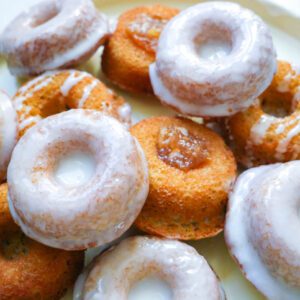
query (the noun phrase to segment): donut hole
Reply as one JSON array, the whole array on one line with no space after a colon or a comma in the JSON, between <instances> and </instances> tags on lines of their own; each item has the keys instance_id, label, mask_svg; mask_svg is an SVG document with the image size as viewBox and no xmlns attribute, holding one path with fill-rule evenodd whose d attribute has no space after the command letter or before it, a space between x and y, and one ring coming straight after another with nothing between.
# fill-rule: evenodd
<instances>
[{"instance_id":1,"label":"donut hole","mask_svg":"<svg viewBox=\"0 0 300 300\"><path fill-rule=\"evenodd\" d=\"M52 142L49 142L37 158L31 173L32 181L37 182L42 182L46 180L56 186L58 185L64 188L76 188L84 185L93 179L93 177L96 172L96 160L95 149L90 148L89 141L89 135L79 131L77 132L73 132L73 139L67 139L63 141L59 139Z\"/></svg>"},{"instance_id":2,"label":"donut hole","mask_svg":"<svg viewBox=\"0 0 300 300\"><path fill-rule=\"evenodd\" d=\"M40 115L43 119L53 115L55 115L69 110L70 108L60 97L59 95L53 95L53 97L41 97L41 102L42 104L40 106Z\"/></svg>"},{"instance_id":3,"label":"donut hole","mask_svg":"<svg viewBox=\"0 0 300 300\"><path fill-rule=\"evenodd\" d=\"M145 277L142 279L134 283L129 292L128 299L129 300L150 300L154 299L165 300L171 300L175 297L173 297L173 292L169 283L162 279L158 277L152 275L152 276Z\"/></svg>"},{"instance_id":4,"label":"donut hole","mask_svg":"<svg viewBox=\"0 0 300 300\"><path fill-rule=\"evenodd\" d=\"M96 164L93 155L87 152L76 150L78 151L73 151L69 153L65 154L59 158L54 169L54 176L56 181L61 184L65 186L72 187L76 187L87 183L92 177L95 172L95 168Z\"/></svg>"},{"instance_id":5,"label":"donut hole","mask_svg":"<svg viewBox=\"0 0 300 300\"><path fill-rule=\"evenodd\" d=\"M204 140L196 136L191 133L184 127L171 126L169 127L162 127L159 133L157 145L158 157L167 164L171 166L182 170L187 171L198 168L207 163L209 159L209 153Z\"/></svg>"},{"instance_id":6,"label":"donut hole","mask_svg":"<svg viewBox=\"0 0 300 300\"><path fill-rule=\"evenodd\" d=\"M59 8L55 5L47 6L47 8L41 9L40 9L38 14L35 16L34 17L32 22L31 25L32 28L36 28L43 25L47 23L56 17L60 12Z\"/></svg>"},{"instance_id":7,"label":"donut hole","mask_svg":"<svg viewBox=\"0 0 300 300\"><path fill-rule=\"evenodd\" d=\"M196 51L200 58L206 60L213 62L215 61L219 61L223 59L229 55L232 51L233 44L231 32L223 23L221 27L220 24L208 23L203 24L201 32L196 38L194 42L196 46Z\"/></svg>"},{"instance_id":8,"label":"donut hole","mask_svg":"<svg viewBox=\"0 0 300 300\"><path fill-rule=\"evenodd\" d=\"M269 94L263 95L260 99L261 107L264 113L279 118L284 118L292 114L294 110L292 106L292 102L291 98L287 95L285 95L278 93L271 93Z\"/></svg>"}]
</instances>

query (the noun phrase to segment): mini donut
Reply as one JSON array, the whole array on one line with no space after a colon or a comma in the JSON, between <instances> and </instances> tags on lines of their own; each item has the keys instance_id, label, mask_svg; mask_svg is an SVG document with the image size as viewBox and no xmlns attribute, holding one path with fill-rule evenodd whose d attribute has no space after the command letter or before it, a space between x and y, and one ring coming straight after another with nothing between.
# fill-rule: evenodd
<instances>
[{"instance_id":1,"label":"mini donut","mask_svg":"<svg viewBox=\"0 0 300 300\"><path fill-rule=\"evenodd\" d=\"M141 213L135 223L138 228L148 233L166 237L184 240L197 239L213 236L219 233L223 228L229 188L236 177L236 165L233 155L224 142L217 134L201 125L187 119L171 117L157 117L144 120L132 127L131 132L138 140L144 150L149 165L150 189L148 197Z\"/></svg>"},{"instance_id":2,"label":"mini donut","mask_svg":"<svg viewBox=\"0 0 300 300\"><path fill-rule=\"evenodd\" d=\"M13 107L10 99L7 94L0 90L0 149L0 182L3 182L6 177L7 168L11 155L13 149L16 142L17 134L17 120L15 111Z\"/></svg>"},{"instance_id":3,"label":"mini donut","mask_svg":"<svg viewBox=\"0 0 300 300\"><path fill-rule=\"evenodd\" d=\"M145 6L134 8L121 15L118 21L117 28L106 44L102 58L102 69L105 75L114 83L124 89L129 91L145 93L153 93L148 71L150 64L154 62L159 35L167 22L179 12L179 10L158 4L150 6Z\"/></svg>"},{"instance_id":4,"label":"mini donut","mask_svg":"<svg viewBox=\"0 0 300 300\"><path fill-rule=\"evenodd\" d=\"M276 67L275 52L270 31L264 22L250 10L243 8L237 4L228 2L208 2L195 5L183 11L171 20L164 29L160 37L157 51L156 62L150 66L150 76L155 95L166 105L183 114L194 116L209 117L216 117L232 115L248 107L254 102L255 98L265 90L272 80Z\"/></svg>"},{"instance_id":5,"label":"mini donut","mask_svg":"<svg viewBox=\"0 0 300 300\"><path fill-rule=\"evenodd\" d=\"M75 251L71 252L50 248L36 242L25 236L14 222L10 215L7 200L7 185L3 183L0 187L0 300L35 300L39 299L48 300L59 300L70 286L73 285L83 266L84 257L84 253Z\"/></svg>"},{"instance_id":6,"label":"mini donut","mask_svg":"<svg viewBox=\"0 0 300 300\"><path fill-rule=\"evenodd\" d=\"M300 259L299 216L300 160L252 168L240 175L230 196L225 227L225 237L229 250L248 280L262 293L269 299L276 300L300 300Z\"/></svg>"},{"instance_id":7,"label":"mini donut","mask_svg":"<svg viewBox=\"0 0 300 300\"><path fill-rule=\"evenodd\" d=\"M121 123L115 119L95 110L89 110L75 109L46 118L26 132L15 147L8 169L9 203L13 218L20 226L26 235L46 245L67 250L79 250L103 245L121 236L131 225L141 210L147 197L149 185L147 164L143 153L137 141Z\"/></svg>"},{"instance_id":8,"label":"mini donut","mask_svg":"<svg viewBox=\"0 0 300 300\"><path fill-rule=\"evenodd\" d=\"M265 92L259 96L255 104L246 110L235 115L226 121L229 138L237 158L242 165L248 167L271 163L288 161L296 159L300 159L300 74L289 63L282 61L278 61L278 70L271 84Z\"/></svg>"},{"instance_id":9,"label":"mini donut","mask_svg":"<svg viewBox=\"0 0 300 300\"><path fill-rule=\"evenodd\" d=\"M96 258L92 265L91 270L86 274L84 279L77 283L81 289L81 295L77 295L73 300L102 299L111 300L115 299L122 300L129 299L130 291L137 282L153 278L164 282L168 287L173 299L179 300L190 299L225 300L225 295L220 285L217 277L206 261L195 249L188 245L178 241L168 240L151 237L131 237L123 241L118 245ZM98 287L105 283L105 288Z\"/></svg>"},{"instance_id":10,"label":"mini donut","mask_svg":"<svg viewBox=\"0 0 300 300\"><path fill-rule=\"evenodd\" d=\"M129 126L131 122L131 107L126 103L122 97L118 96L111 90L106 87L102 82L85 72L73 70L64 70L56 72L48 72L28 82L19 89L13 100L13 104L17 112L18 118L19 136L22 136L26 131L29 128L45 117L62 112L70 108L79 108L100 110L114 117Z\"/></svg>"},{"instance_id":11,"label":"mini donut","mask_svg":"<svg viewBox=\"0 0 300 300\"><path fill-rule=\"evenodd\" d=\"M7 61L10 72L14 75L20 76L41 74L45 71L74 66L86 61L105 41L109 34L109 26L108 21L105 16L96 10L92 0L61 0L51 1L45 0L28 9L15 18L5 29L0 38L0 51Z\"/></svg>"}]
</instances>

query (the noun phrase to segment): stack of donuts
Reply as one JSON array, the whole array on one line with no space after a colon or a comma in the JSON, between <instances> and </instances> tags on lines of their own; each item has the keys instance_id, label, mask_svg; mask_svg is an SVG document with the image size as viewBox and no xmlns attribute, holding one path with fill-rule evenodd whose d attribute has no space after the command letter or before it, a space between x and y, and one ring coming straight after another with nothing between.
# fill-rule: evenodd
<instances>
[{"instance_id":1,"label":"stack of donuts","mask_svg":"<svg viewBox=\"0 0 300 300\"><path fill-rule=\"evenodd\" d=\"M0 35L0 51L13 75L25 78L25 82L11 99L5 92L0 92L0 300L40 299L59 300L76 281L73 300L107 299L145 299L134 296L137 285L147 281L159 285L153 299L196 299L220 300L227 299L218 277L204 258L192 247L183 242L213 237L225 229L225 240L230 252L247 279L267 298L292 300L300 298L300 241L297 237L300 226L298 188L300 184L300 69L285 61L277 61L270 30L260 17L237 4L228 2L204 2L181 11L160 4L133 8L121 15L115 24L95 7L92 0L44 0L15 18ZM113 86L136 95L142 103L144 94L154 95L173 115L146 118L132 125L132 109L125 99L114 91ZM106 84L85 70L83 63L93 55L101 55L101 67ZM84 251L96 247L100 253L84 270ZM218 125L222 135L212 129ZM238 176L238 167L243 173Z\"/></svg>"}]
</instances>

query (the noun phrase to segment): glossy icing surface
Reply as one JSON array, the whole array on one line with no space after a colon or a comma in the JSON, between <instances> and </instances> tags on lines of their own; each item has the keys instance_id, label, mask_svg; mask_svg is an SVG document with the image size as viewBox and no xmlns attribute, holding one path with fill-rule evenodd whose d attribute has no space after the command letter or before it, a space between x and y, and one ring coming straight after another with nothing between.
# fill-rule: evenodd
<instances>
[{"instance_id":1,"label":"glossy icing surface","mask_svg":"<svg viewBox=\"0 0 300 300\"><path fill-rule=\"evenodd\" d=\"M250 106L258 95L270 84L276 68L275 52L271 35L268 28L259 17L252 12L236 4L228 2L209 2L196 5L184 10L167 24L160 37L156 61L150 68L150 78L156 95L164 104L168 105L182 113L194 116L226 116L231 115ZM222 55L216 54L220 49L224 51ZM213 58L208 52L214 51ZM203 54L203 47L207 48Z\"/></svg>"},{"instance_id":2,"label":"glossy icing surface","mask_svg":"<svg viewBox=\"0 0 300 300\"><path fill-rule=\"evenodd\" d=\"M300 62L299 54L300 44L297 38L300 24L296 18L291 18L292 14L296 15L296 11L300 8L296 5L290 10L291 14L283 9L273 5L273 0L236 0L240 3L252 9L266 20L271 28L274 41L279 57L291 60L295 62ZM261 300L265 299L261 294L254 289L253 286L246 281L237 267L228 254L223 240L223 236L221 235L215 238L194 242L193 245L201 254L205 256L221 278L228 298L235 300ZM134 122L150 116L168 114L173 114L170 110L160 105L160 103L152 97L144 97L147 102L141 101L140 96L120 92L129 102L133 109L133 114ZM126 10L132 8L133 5L145 5L154 3L154 1L135 0L128 2L116 0L96 0L95 3L99 9L107 14L114 19ZM1 29L20 11L30 4L39 0L13 0L0 3L0 7L5 11L0 20ZM20 84L15 77L11 76L2 60L2 64L0 70L0 86L12 95L15 93ZM200 1L192 0L183 1L179 0L161 0L162 4L173 6L183 9L198 3ZM98 54L83 67L96 76L99 72L99 56ZM282 7L287 8L290 3L287 1L276 0ZM95 251L88 251L87 256L89 260L95 255ZM64 299L72 300L71 291ZM293 1L298 5L298 0Z\"/></svg>"},{"instance_id":3,"label":"glossy icing surface","mask_svg":"<svg viewBox=\"0 0 300 300\"><path fill-rule=\"evenodd\" d=\"M91 0L58 0L54 1L43 1L28 9L13 20L5 29L0 37L0 51L6 57L10 71L15 75L19 75L38 74L44 71L50 70L79 63L91 56L104 41L109 33L109 25L105 16L96 10Z\"/></svg>"},{"instance_id":4,"label":"glossy icing surface","mask_svg":"<svg viewBox=\"0 0 300 300\"><path fill-rule=\"evenodd\" d=\"M11 101L7 94L0 90L0 181L5 180L6 176L7 167L10 159L13 148L15 146L17 135L17 127L16 114Z\"/></svg>"},{"instance_id":5,"label":"glossy icing surface","mask_svg":"<svg viewBox=\"0 0 300 300\"><path fill-rule=\"evenodd\" d=\"M300 179L300 160L286 163L252 168L240 175L230 196L225 226L225 236L230 252L241 267L245 275L264 295L273 300L285 299L290 300L299 299L300 295L300 241L297 234L299 227L299 206L300 200L298 191Z\"/></svg>"},{"instance_id":6,"label":"glossy icing surface","mask_svg":"<svg viewBox=\"0 0 300 300\"><path fill-rule=\"evenodd\" d=\"M88 247L101 246L117 238L128 229L140 211L148 194L148 177L147 164L142 151L138 143L130 134L120 122L97 111L76 109L46 118L27 131L17 144L9 166L8 179L11 212L15 220L27 235L47 245L68 250L83 249ZM57 166L64 157L74 154L74 152L81 152L90 157L95 163L90 180L72 185L67 185L63 182L56 180L55 175ZM23 162L20 167L19 161Z\"/></svg>"},{"instance_id":7,"label":"glossy icing surface","mask_svg":"<svg viewBox=\"0 0 300 300\"><path fill-rule=\"evenodd\" d=\"M152 284L157 284L157 279L166 283L172 291L173 297L170 299L215 299L221 300L225 299L217 278L203 257L198 254L193 248L181 242L150 237L132 237L125 240L96 259L89 270L86 279L80 280L82 285L82 295L75 299L86 300L99 299L104 298L108 300L119 299L128 299L127 297L135 283L146 278L152 278ZM164 295L168 296L167 288L164 284Z\"/></svg>"}]
</instances>

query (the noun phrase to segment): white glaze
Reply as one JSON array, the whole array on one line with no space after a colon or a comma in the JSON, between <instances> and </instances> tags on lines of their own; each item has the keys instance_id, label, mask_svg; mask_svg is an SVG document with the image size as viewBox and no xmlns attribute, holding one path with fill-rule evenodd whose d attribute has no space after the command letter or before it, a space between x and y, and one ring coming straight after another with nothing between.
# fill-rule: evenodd
<instances>
[{"instance_id":1,"label":"white glaze","mask_svg":"<svg viewBox=\"0 0 300 300\"><path fill-rule=\"evenodd\" d=\"M13 104L17 112L24 108L24 102L31 97L32 97L35 92L37 92L48 85L52 80L52 76L50 76L54 73L47 73L43 75L34 79L23 86L20 90L20 94L19 96L14 98ZM27 90L31 88L33 85L34 87L30 93L27 93Z\"/></svg>"},{"instance_id":2,"label":"white glaze","mask_svg":"<svg viewBox=\"0 0 300 300\"><path fill-rule=\"evenodd\" d=\"M97 49L106 39L109 34L109 24L107 18L95 9L93 2L90 0L62 0L48 1L46 0L28 9L14 19L4 30L0 38L0 50L7 60L10 71L15 75L21 75L38 74L47 70L51 70L80 63L92 55Z\"/></svg>"},{"instance_id":3,"label":"white glaze","mask_svg":"<svg viewBox=\"0 0 300 300\"><path fill-rule=\"evenodd\" d=\"M173 103L175 108L182 112L185 112L187 107L189 111L185 113L191 116L196 115L192 112L197 112L199 109L199 104L195 104L191 103L187 104L182 101L182 99L174 97L170 92L164 85L160 78L156 76L154 67L153 63L150 67L149 72L151 79L153 85L153 79L155 82L155 91L156 95L163 95L163 98L160 98L161 102L166 105ZM223 113L229 114L236 109L239 104L233 103L226 103L224 104L217 104L207 105L201 104L201 114L208 116L219 116L225 114ZM249 107L253 103L253 99L249 99L241 103L238 110L243 110L245 106Z\"/></svg>"},{"instance_id":4,"label":"white glaze","mask_svg":"<svg viewBox=\"0 0 300 300\"><path fill-rule=\"evenodd\" d=\"M183 11L168 23L160 36L156 62L150 66L150 76L154 91L163 103L172 107L185 114L196 116L228 116L249 107L271 82L276 69L275 53L270 32L261 19L248 10L241 8L238 4L223 2L208 2L196 5ZM224 39L222 29L228 35L226 43L231 43L231 52L221 60L218 59L214 61L204 59L199 56L197 41L200 37L208 40L218 38ZM214 26L219 27L218 31Z\"/></svg>"},{"instance_id":5,"label":"white glaze","mask_svg":"<svg viewBox=\"0 0 300 300\"><path fill-rule=\"evenodd\" d=\"M82 94L81 99L78 100L77 108L82 108L85 103L89 98L94 89L97 85L102 83L96 78L95 78L90 74L86 72L74 70L63 70L61 71L49 71L29 81L19 89L18 94L13 99L13 104L18 114L19 118L19 129L21 130L28 126L36 123L43 118L38 115L32 116L31 111L32 109L30 105L26 105L26 101L34 96L34 94L51 83L52 83L54 76L57 76L62 73L68 72L68 76L60 87L60 92L64 97L68 97L71 90L77 86L80 82L86 78L92 79L91 83L87 84L84 88ZM114 116L123 123L128 127L131 123L131 109L128 103L124 103L123 105L118 107L118 114ZM110 111L103 109L108 114L110 114ZM107 88L109 93L112 91Z\"/></svg>"},{"instance_id":6,"label":"white glaze","mask_svg":"<svg viewBox=\"0 0 300 300\"><path fill-rule=\"evenodd\" d=\"M10 99L7 94L0 90L0 138L1 136L0 143L0 181L2 182L6 177L6 171L11 155L14 146L16 142L17 129L16 116L15 110L14 110Z\"/></svg>"},{"instance_id":7,"label":"white glaze","mask_svg":"<svg viewBox=\"0 0 300 300\"><path fill-rule=\"evenodd\" d=\"M92 177L95 172L95 168L96 164L92 156L87 153L80 152L76 151L65 156L61 158L58 162L56 167L54 171L54 176L57 182L68 187L74 187L82 185L87 183Z\"/></svg>"},{"instance_id":8,"label":"white glaze","mask_svg":"<svg viewBox=\"0 0 300 300\"><path fill-rule=\"evenodd\" d=\"M298 232L300 223L298 211L299 205L300 160L287 163L264 166L251 169L240 175L230 196L225 226L225 237L230 252L242 268L245 275L268 299L277 300L295 300L300 298L300 242Z\"/></svg>"},{"instance_id":9,"label":"white glaze","mask_svg":"<svg viewBox=\"0 0 300 300\"><path fill-rule=\"evenodd\" d=\"M134 284L134 285L131 289L128 296L128 300L154 300L152 299L161 300L173 300L173 294L171 289L167 282L164 281L154 276L150 276L145 278Z\"/></svg>"},{"instance_id":10,"label":"white glaze","mask_svg":"<svg viewBox=\"0 0 300 300\"><path fill-rule=\"evenodd\" d=\"M124 103L120 108L119 106L118 113L120 117L120 120L124 120L123 121L126 125L127 123L129 128L131 123L131 118L132 112L131 107L128 103Z\"/></svg>"},{"instance_id":11,"label":"white glaze","mask_svg":"<svg viewBox=\"0 0 300 300\"><path fill-rule=\"evenodd\" d=\"M231 53L231 47L228 43L217 40L212 40L207 42L200 46L199 54L202 59L211 60L212 62L218 60L220 60Z\"/></svg>"},{"instance_id":12,"label":"white glaze","mask_svg":"<svg viewBox=\"0 0 300 300\"><path fill-rule=\"evenodd\" d=\"M150 277L166 282L171 288L173 295L172 299L176 300L187 299L193 300L206 299L224 299L224 295L217 278L203 257L198 254L195 249L181 242L163 239L146 237L133 237L125 240L115 247L96 258L82 278L81 276L82 290L82 294L75 300L94 300L98 299L115 300L126 300L131 289L138 280L145 278ZM160 299L156 297L152 299Z\"/></svg>"},{"instance_id":13,"label":"white glaze","mask_svg":"<svg viewBox=\"0 0 300 300\"><path fill-rule=\"evenodd\" d=\"M63 96L67 96L72 88L85 78L90 77L91 77L91 75L85 72L80 72L73 70L71 70L69 75L65 81L64 82L60 89Z\"/></svg>"},{"instance_id":14,"label":"white glaze","mask_svg":"<svg viewBox=\"0 0 300 300\"><path fill-rule=\"evenodd\" d=\"M79 102L78 104L78 108L82 108L84 105L86 101L89 97L94 88L97 86L98 82L97 80L93 80L91 84L87 85L84 89L82 97Z\"/></svg>"},{"instance_id":15,"label":"white glaze","mask_svg":"<svg viewBox=\"0 0 300 300\"><path fill-rule=\"evenodd\" d=\"M278 121L276 117L270 115L264 114L263 114L259 120L257 122L251 129L251 132L249 142L254 144L257 145L261 144L262 143L265 136L268 131L273 124Z\"/></svg>"},{"instance_id":16,"label":"white glaze","mask_svg":"<svg viewBox=\"0 0 300 300\"><path fill-rule=\"evenodd\" d=\"M280 140L276 149L276 152L275 157L278 159L282 159L284 158L284 154L287 152L288 148L289 145L293 138L300 134L300 117L293 123L297 123L296 124L293 128L289 130L285 137ZM299 152L299 148L294 155L295 156L297 156Z\"/></svg>"},{"instance_id":17,"label":"white glaze","mask_svg":"<svg viewBox=\"0 0 300 300\"><path fill-rule=\"evenodd\" d=\"M97 111L76 109L46 118L27 131L19 141L13 153L8 172L9 200L10 209L13 217L27 235L40 242L50 246L69 250L74 249L82 249L92 246L103 245L117 238L128 229L135 219L140 211L148 194L148 175L147 164L142 150L135 138L115 119ZM73 187L68 187L58 184L54 177L54 168L60 157L75 151L89 152L93 157L96 163L95 172L90 180L85 184ZM54 154L52 148L59 153Z\"/></svg>"},{"instance_id":18,"label":"white glaze","mask_svg":"<svg viewBox=\"0 0 300 300\"><path fill-rule=\"evenodd\" d=\"M279 83L277 87L278 92L285 93L285 92L289 92L290 90L290 86L292 78L294 77L292 73L288 73Z\"/></svg>"},{"instance_id":19,"label":"white glaze","mask_svg":"<svg viewBox=\"0 0 300 300\"><path fill-rule=\"evenodd\" d=\"M29 117L21 121L20 121L18 126L19 130L22 130L26 128L27 126L38 123L42 118L39 116L31 116L33 117Z\"/></svg>"}]
</instances>

